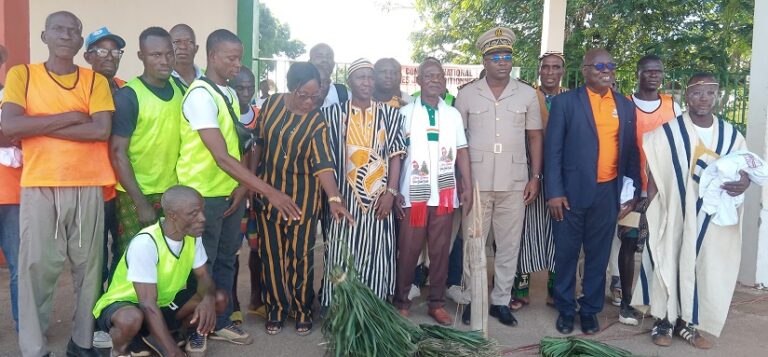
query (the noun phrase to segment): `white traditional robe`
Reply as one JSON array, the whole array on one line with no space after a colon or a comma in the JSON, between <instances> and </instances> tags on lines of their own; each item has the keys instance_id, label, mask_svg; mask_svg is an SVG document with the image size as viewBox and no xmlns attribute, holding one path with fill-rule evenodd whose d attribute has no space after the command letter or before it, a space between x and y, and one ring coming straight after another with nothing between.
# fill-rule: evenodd
<instances>
[{"instance_id":1,"label":"white traditional robe","mask_svg":"<svg viewBox=\"0 0 768 357\"><path fill-rule=\"evenodd\" d=\"M715 117L711 143L703 143L699 138L690 116L686 113L645 135L643 145L649 170L659 191L650 204L646 213L649 227L648 247L644 250L639 279L634 290L632 304L646 311L650 308L650 313L657 318L668 317L672 323L678 317L716 336L720 335L727 316L735 286L741 258L741 223L723 227L711 223L711 216L701 210L702 201L699 197L699 182L702 172L712 161L733 151L746 149L745 139L733 126Z\"/></svg>"}]
</instances>

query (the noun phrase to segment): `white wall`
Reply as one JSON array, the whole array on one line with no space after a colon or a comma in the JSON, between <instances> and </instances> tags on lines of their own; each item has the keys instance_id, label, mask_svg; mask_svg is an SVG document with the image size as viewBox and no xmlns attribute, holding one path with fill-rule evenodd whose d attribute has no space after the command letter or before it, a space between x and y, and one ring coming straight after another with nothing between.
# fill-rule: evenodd
<instances>
[{"instance_id":1,"label":"white wall","mask_svg":"<svg viewBox=\"0 0 768 357\"><path fill-rule=\"evenodd\" d=\"M224 28L235 32L237 23L237 0L78 0L30 0L30 58L33 63L46 60L48 56L47 49L40 39L40 34L44 28L44 22L47 15L60 10L70 11L79 17L83 23L83 37L103 26L107 26L110 31L123 37L127 43L117 76L127 80L142 73L142 66L136 55L138 48L138 35L147 27L158 26L168 29L178 23L186 23L195 30L197 41L200 46L195 62L200 65L205 65L205 40L213 30ZM78 64L88 66L84 60L81 51L76 58Z\"/></svg>"}]
</instances>

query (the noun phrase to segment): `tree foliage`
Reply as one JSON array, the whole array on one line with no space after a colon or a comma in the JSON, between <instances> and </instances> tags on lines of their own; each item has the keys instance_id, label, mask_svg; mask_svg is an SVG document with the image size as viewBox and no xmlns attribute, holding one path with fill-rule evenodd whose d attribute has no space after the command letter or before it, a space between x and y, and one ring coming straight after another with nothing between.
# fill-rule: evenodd
<instances>
[{"instance_id":1,"label":"tree foliage","mask_svg":"<svg viewBox=\"0 0 768 357\"><path fill-rule=\"evenodd\" d=\"M751 52L754 0L567 0L564 53L569 64L579 64L586 49L594 47L604 47L612 53L616 61L625 69L633 68L636 61L645 54L653 53L661 56L668 68L735 72L748 68ZM416 62L430 55L451 63L480 63L480 57L475 47L475 41L482 33L496 26L512 27L517 36L513 57L519 66L536 66L540 52L543 0L415 0L415 6L423 21L424 27L411 34L414 49L412 57Z\"/></svg>"},{"instance_id":2,"label":"tree foliage","mask_svg":"<svg viewBox=\"0 0 768 357\"><path fill-rule=\"evenodd\" d=\"M280 22L272 13L264 3L259 3L260 10L259 25L259 58L271 58L276 55L282 55L294 59L306 52L304 43L295 39L291 39L290 30L289 26ZM259 61L259 72L255 78L266 78L266 73L273 70L276 62L272 61Z\"/></svg>"}]
</instances>

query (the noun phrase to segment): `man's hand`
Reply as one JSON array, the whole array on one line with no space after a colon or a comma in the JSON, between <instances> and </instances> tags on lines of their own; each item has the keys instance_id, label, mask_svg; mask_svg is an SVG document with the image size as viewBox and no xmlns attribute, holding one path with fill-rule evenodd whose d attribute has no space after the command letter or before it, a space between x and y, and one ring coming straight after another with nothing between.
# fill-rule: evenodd
<instances>
[{"instance_id":1,"label":"man's hand","mask_svg":"<svg viewBox=\"0 0 768 357\"><path fill-rule=\"evenodd\" d=\"M402 220L405 216L403 207L405 203L405 200L403 195L398 193L397 197L395 197L394 207L396 219Z\"/></svg>"},{"instance_id":2,"label":"man's hand","mask_svg":"<svg viewBox=\"0 0 768 357\"><path fill-rule=\"evenodd\" d=\"M192 325L197 325L197 331L200 335L205 336L214 331L216 322L215 301L214 297L206 295L198 305L193 313L190 323Z\"/></svg>"},{"instance_id":3,"label":"man's hand","mask_svg":"<svg viewBox=\"0 0 768 357\"><path fill-rule=\"evenodd\" d=\"M468 216L473 206L473 202L474 198L473 191L470 189L462 189L459 196L460 204L463 208L463 213L464 211L465 216Z\"/></svg>"},{"instance_id":4,"label":"man's hand","mask_svg":"<svg viewBox=\"0 0 768 357\"><path fill-rule=\"evenodd\" d=\"M392 209L395 199L394 195L387 191L385 191L382 195L381 194L375 204L376 214L376 218L379 220L383 220L387 218L391 213Z\"/></svg>"},{"instance_id":5,"label":"man's hand","mask_svg":"<svg viewBox=\"0 0 768 357\"><path fill-rule=\"evenodd\" d=\"M638 198L634 198L621 205L621 208L618 216L618 220L622 219L628 214L634 210L638 201Z\"/></svg>"},{"instance_id":6,"label":"man's hand","mask_svg":"<svg viewBox=\"0 0 768 357\"><path fill-rule=\"evenodd\" d=\"M151 225L157 221L157 215L155 210L152 204L144 200L136 204L136 209L138 217L139 223L144 227Z\"/></svg>"},{"instance_id":7,"label":"man's hand","mask_svg":"<svg viewBox=\"0 0 768 357\"><path fill-rule=\"evenodd\" d=\"M346 219L349 224L353 226L355 225L355 221L353 216L351 214L345 207L344 205L338 202L330 202L329 205L331 214L335 221L339 222L343 219Z\"/></svg>"},{"instance_id":8,"label":"man's hand","mask_svg":"<svg viewBox=\"0 0 768 357\"><path fill-rule=\"evenodd\" d=\"M563 196L564 197L557 197L549 199L547 203L550 213L553 219L557 221L563 221L564 217L564 213L563 208L566 210L570 210L570 207L567 198Z\"/></svg>"},{"instance_id":9,"label":"man's hand","mask_svg":"<svg viewBox=\"0 0 768 357\"><path fill-rule=\"evenodd\" d=\"M524 203L526 206L532 203L538 197L540 190L540 184L541 184L539 179L534 178L534 179L528 181L524 190Z\"/></svg>"},{"instance_id":10,"label":"man's hand","mask_svg":"<svg viewBox=\"0 0 768 357\"><path fill-rule=\"evenodd\" d=\"M740 195L746 191L749 186L750 186L751 182L748 175L745 171L741 170L739 172L740 176L740 180L736 181L726 182L720 187L726 191L729 195L734 197Z\"/></svg>"},{"instance_id":11,"label":"man's hand","mask_svg":"<svg viewBox=\"0 0 768 357\"><path fill-rule=\"evenodd\" d=\"M227 217L236 211L242 201L246 196L249 190L244 186L238 186L233 190L231 194L227 199L227 201L230 201L230 205L228 209L223 213L223 217Z\"/></svg>"},{"instance_id":12,"label":"man's hand","mask_svg":"<svg viewBox=\"0 0 768 357\"><path fill-rule=\"evenodd\" d=\"M284 220L288 221L291 220L299 220L301 217L301 211L299 208L288 195L282 192L275 189L271 189L265 194L270 204L278 210L282 216Z\"/></svg>"}]
</instances>

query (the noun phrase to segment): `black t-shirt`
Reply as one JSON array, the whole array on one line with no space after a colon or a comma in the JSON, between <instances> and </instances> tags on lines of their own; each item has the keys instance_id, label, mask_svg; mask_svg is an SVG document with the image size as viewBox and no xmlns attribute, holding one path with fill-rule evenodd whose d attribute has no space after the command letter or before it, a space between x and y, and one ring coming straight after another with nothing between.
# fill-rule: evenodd
<instances>
[{"instance_id":1,"label":"black t-shirt","mask_svg":"<svg viewBox=\"0 0 768 357\"><path fill-rule=\"evenodd\" d=\"M139 107L137 96L135 91L130 86L125 86L117 91L114 96L115 112L113 116L112 134L127 138L133 134L137 124ZM162 88L152 86L139 77L139 79L151 92L163 101L170 101L173 97L174 91L170 81Z\"/></svg>"}]
</instances>

